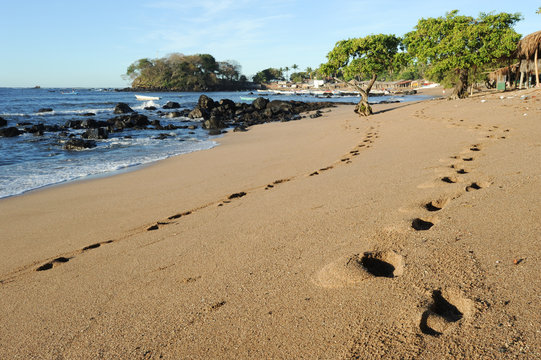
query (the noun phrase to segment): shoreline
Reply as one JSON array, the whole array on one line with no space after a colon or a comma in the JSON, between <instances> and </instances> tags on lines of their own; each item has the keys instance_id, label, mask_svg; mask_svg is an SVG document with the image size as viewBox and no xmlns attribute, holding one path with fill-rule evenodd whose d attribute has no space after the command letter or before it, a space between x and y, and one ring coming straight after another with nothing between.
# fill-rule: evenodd
<instances>
[{"instance_id":1,"label":"shoreline","mask_svg":"<svg viewBox=\"0 0 541 360\"><path fill-rule=\"evenodd\" d=\"M363 119L353 113L353 105L341 105L319 118L259 125L242 134L228 133L219 139L220 146L162 160L137 171L49 188L0 201L3 255L0 264L0 357L75 358L101 357L230 358L356 358L437 358L446 353L460 358L516 356L540 357L541 340L535 331L541 321L541 310L535 290L541 286L537 272L541 251L538 239L541 207L533 201L541 187L541 170L537 167L541 110L539 89L519 92L488 93L460 101L425 101L374 106L375 115ZM437 312L447 303L460 313L451 318Z\"/></svg>"}]
</instances>

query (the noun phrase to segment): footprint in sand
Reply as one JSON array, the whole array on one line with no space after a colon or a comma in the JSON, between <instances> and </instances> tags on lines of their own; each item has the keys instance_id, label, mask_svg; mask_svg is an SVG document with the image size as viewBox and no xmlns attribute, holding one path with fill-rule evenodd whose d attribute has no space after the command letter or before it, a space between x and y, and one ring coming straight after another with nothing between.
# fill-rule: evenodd
<instances>
[{"instance_id":1,"label":"footprint in sand","mask_svg":"<svg viewBox=\"0 0 541 360\"><path fill-rule=\"evenodd\" d=\"M464 189L468 192L476 190L478 190L489 187L492 184L489 182L473 182L468 186Z\"/></svg>"},{"instance_id":2,"label":"footprint in sand","mask_svg":"<svg viewBox=\"0 0 541 360\"><path fill-rule=\"evenodd\" d=\"M381 251L365 252L362 256L359 254L341 258L334 262L327 265L317 273L314 280L317 285L328 288L354 287L359 285L365 280L378 277L394 278L402 275L404 270L404 257L390 250L388 251Z\"/></svg>"},{"instance_id":3,"label":"footprint in sand","mask_svg":"<svg viewBox=\"0 0 541 360\"><path fill-rule=\"evenodd\" d=\"M434 336L438 337L459 323L465 318L470 317L473 307L472 301L463 297L457 292L449 292L435 289L432 293L432 301L427 310L423 312L419 326L422 333L428 335Z\"/></svg>"},{"instance_id":4,"label":"footprint in sand","mask_svg":"<svg viewBox=\"0 0 541 360\"><path fill-rule=\"evenodd\" d=\"M444 208L450 202L451 198L445 197L435 200L434 200L426 204L425 203L425 208L429 211L433 212L438 211Z\"/></svg>"},{"instance_id":5,"label":"footprint in sand","mask_svg":"<svg viewBox=\"0 0 541 360\"><path fill-rule=\"evenodd\" d=\"M411 226L414 230L419 231L426 231L431 229L435 224L435 220L432 218L415 218L412 222Z\"/></svg>"},{"instance_id":6,"label":"footprint in sand","mask_svg":"<svg viewBox=\"0 0 541 360\"><path fill-rule=\"evenodd\" d=\"M459 178L453 175L449 175L451 176L446 176L441 179L443 182L450 183L455 183L459 181Z\"/></svg>"},{"instance_id":7,"label":"footprint in sand","mask_svg":"<svg viewBox=\"0 0 541 360\"><path fill-rule=\"evenodd\" d=\"M43 271L51 269L58 264L64 263L68 262L71 258L65 257L59 257L47 263L42 265L35 270L38 271Z\"/></svg>"}]
</instances>

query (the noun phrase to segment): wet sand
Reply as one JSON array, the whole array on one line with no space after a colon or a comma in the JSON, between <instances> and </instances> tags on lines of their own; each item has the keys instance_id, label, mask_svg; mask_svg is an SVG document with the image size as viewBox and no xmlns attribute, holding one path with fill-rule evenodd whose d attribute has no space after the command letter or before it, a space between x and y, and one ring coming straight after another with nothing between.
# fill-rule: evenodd
<instances>
[{"instance_id":1,"label":"wet sand","mask_svg":"<svg viewBox=\"0 0 541 360\"><path fill-rule=\"evenodd\" d=\"M49 188L0 201L1 256L0 267L0 358L357 358L361 359L512 358L541 358L541 311L539 270L541 250L541 93L537 89L503 93L489 93L458 101L439 100L375 106L376 115L359 119L350 105L339 106L320 118L256 126L246 133L227 134L216 148L172 158L134 172Z\"/></svg>"}]
</instances>

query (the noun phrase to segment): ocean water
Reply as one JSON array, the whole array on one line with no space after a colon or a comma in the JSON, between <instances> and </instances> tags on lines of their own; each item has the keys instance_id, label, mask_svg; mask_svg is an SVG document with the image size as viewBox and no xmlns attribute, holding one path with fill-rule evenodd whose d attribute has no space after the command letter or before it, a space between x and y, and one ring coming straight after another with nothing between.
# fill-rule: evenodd
<instances>
[{"instance_id":1,"label":"ocean water","mask_svg":"<svg viewBox=\"0 0 541 360\"><path fill-rule=\"evenodd\" d=\"M42 187L92 176L113 174L121 170L161 160L169 157L211 148L217 145L215 136L210 136L207 131L200 128L199 122L184 118L168 119L159 115L156 111L146 111L144 107L153 106L165 112L172 111L160 109L168 100L180 103L181 109L194 107L201 93L144 93L144 95L161 97L158 101L138 101L132 92L117 92L101 89L58 89L0 88L0 116L8 121L8 126L29 126L34 124L63 125L69 120L82 120L90 118L97 120L106 120L116 116L113 112L115 105L120 102L125 102L134 110L147 116L150 121L158 119L163 127L170 123L177 125L198 125L196 130L180 129L171 131L141 130L128 129L118 133L110 133L108 139L96 141L97 147L81 151L68 151L63 149L64 140L68 139L57 132L46 132L42 135L37 136L28 133L12 138L0 137L0 198L12 196ZM272 95L269 100L327 101L356 102L356 97L323 99L312 96L282 95ZM217 92L206 94L215 100L227 98L237 102L249 102L240 97L257 97L246 92ZM421 96L401 96L400 101L420 100ZM371 97L370 102L376 102L389 99L389 97ZM39 113L40 108L52 108L53 112ZM165 133L169 135L166 139L156 139L156 136ZM85 131L69 129L69 133L79 134ZM81 116L86 113L95 113L92 117Z\"/></svg>"}]
</instances>

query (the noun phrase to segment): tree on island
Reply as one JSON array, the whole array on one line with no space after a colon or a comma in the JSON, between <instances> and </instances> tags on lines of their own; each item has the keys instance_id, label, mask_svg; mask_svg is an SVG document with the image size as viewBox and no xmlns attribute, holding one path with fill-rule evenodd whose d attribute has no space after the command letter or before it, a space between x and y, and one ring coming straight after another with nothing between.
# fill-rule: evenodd
<instances>
[{"instance_id":1,"label":"tree on island","mask_svg":"<svg viewBox=\"0 0 541 360\"><path fill-rule=\"evenodd\" d=\"M231 60L227 61L217 62L213 56L209 54L186 55L178 53L173 53L164 58L156 59L150 59L146 58L137 60L128 67L126 74L127 77L132 80L132 87L138 89L190 91L203 91L227 89L242 87L239 82L240 70L240 65L236 62Z\"/></svg>"},{"instance_id":2,"label":"tree on island","mask_svg":"<svg viewBox=\"0 0 541 360\"><path fill-rule=\"evenodd\" d=\"M279 80L283 79L283 74L282 76L283 71L282 68L278 69L274 68L268 68L261 71L260 71L253 76L253 82L258 83L268 83L273 80Z\"/></svg>"},{"instance_id":3,"label":"tree on island","mask_svg":"<svg viewBox=\"0 0 541 360\"><path fill-rule=\"evenodd\" d=\"M515 32L512 26L521 19L520 14L511 14L507 13L491 14L481 13L478 18L458 15L458 9L447 13L445 17L422 19L418 21L415 30L405 35L404 42L408 52L412 56L420 63L426 65L426 75L430 80L449 84L455 86L451 98L466 98L469 80L474 78L478 73L490 66L494 66L504 59L510 58L517 45L520 35Z\"/></svg>"},{"instance_id":4,"label":"tree on island","mask_svg":"<svg viewBox=\"0 0 541 360\"><path fill-rule=\"evenodd\" d=\"M337 42L334 48L327 55L328 62L321 65L319 71L327 76L331 76L341 82L346 82L357 89L361 93L361 98L354 111L361 116L367 116L372 114L372 109L368 102L368 97L372 87L378 76L378 74L395 69L404 60L403 53L399 52L399 48L401 48L401 39L394 35L379 34L375 35L371 35L361 38L354 38ZM359 85L358 80L363 80L368 78L370 79L365 89Z\"/></svg>"}]
</instances>

